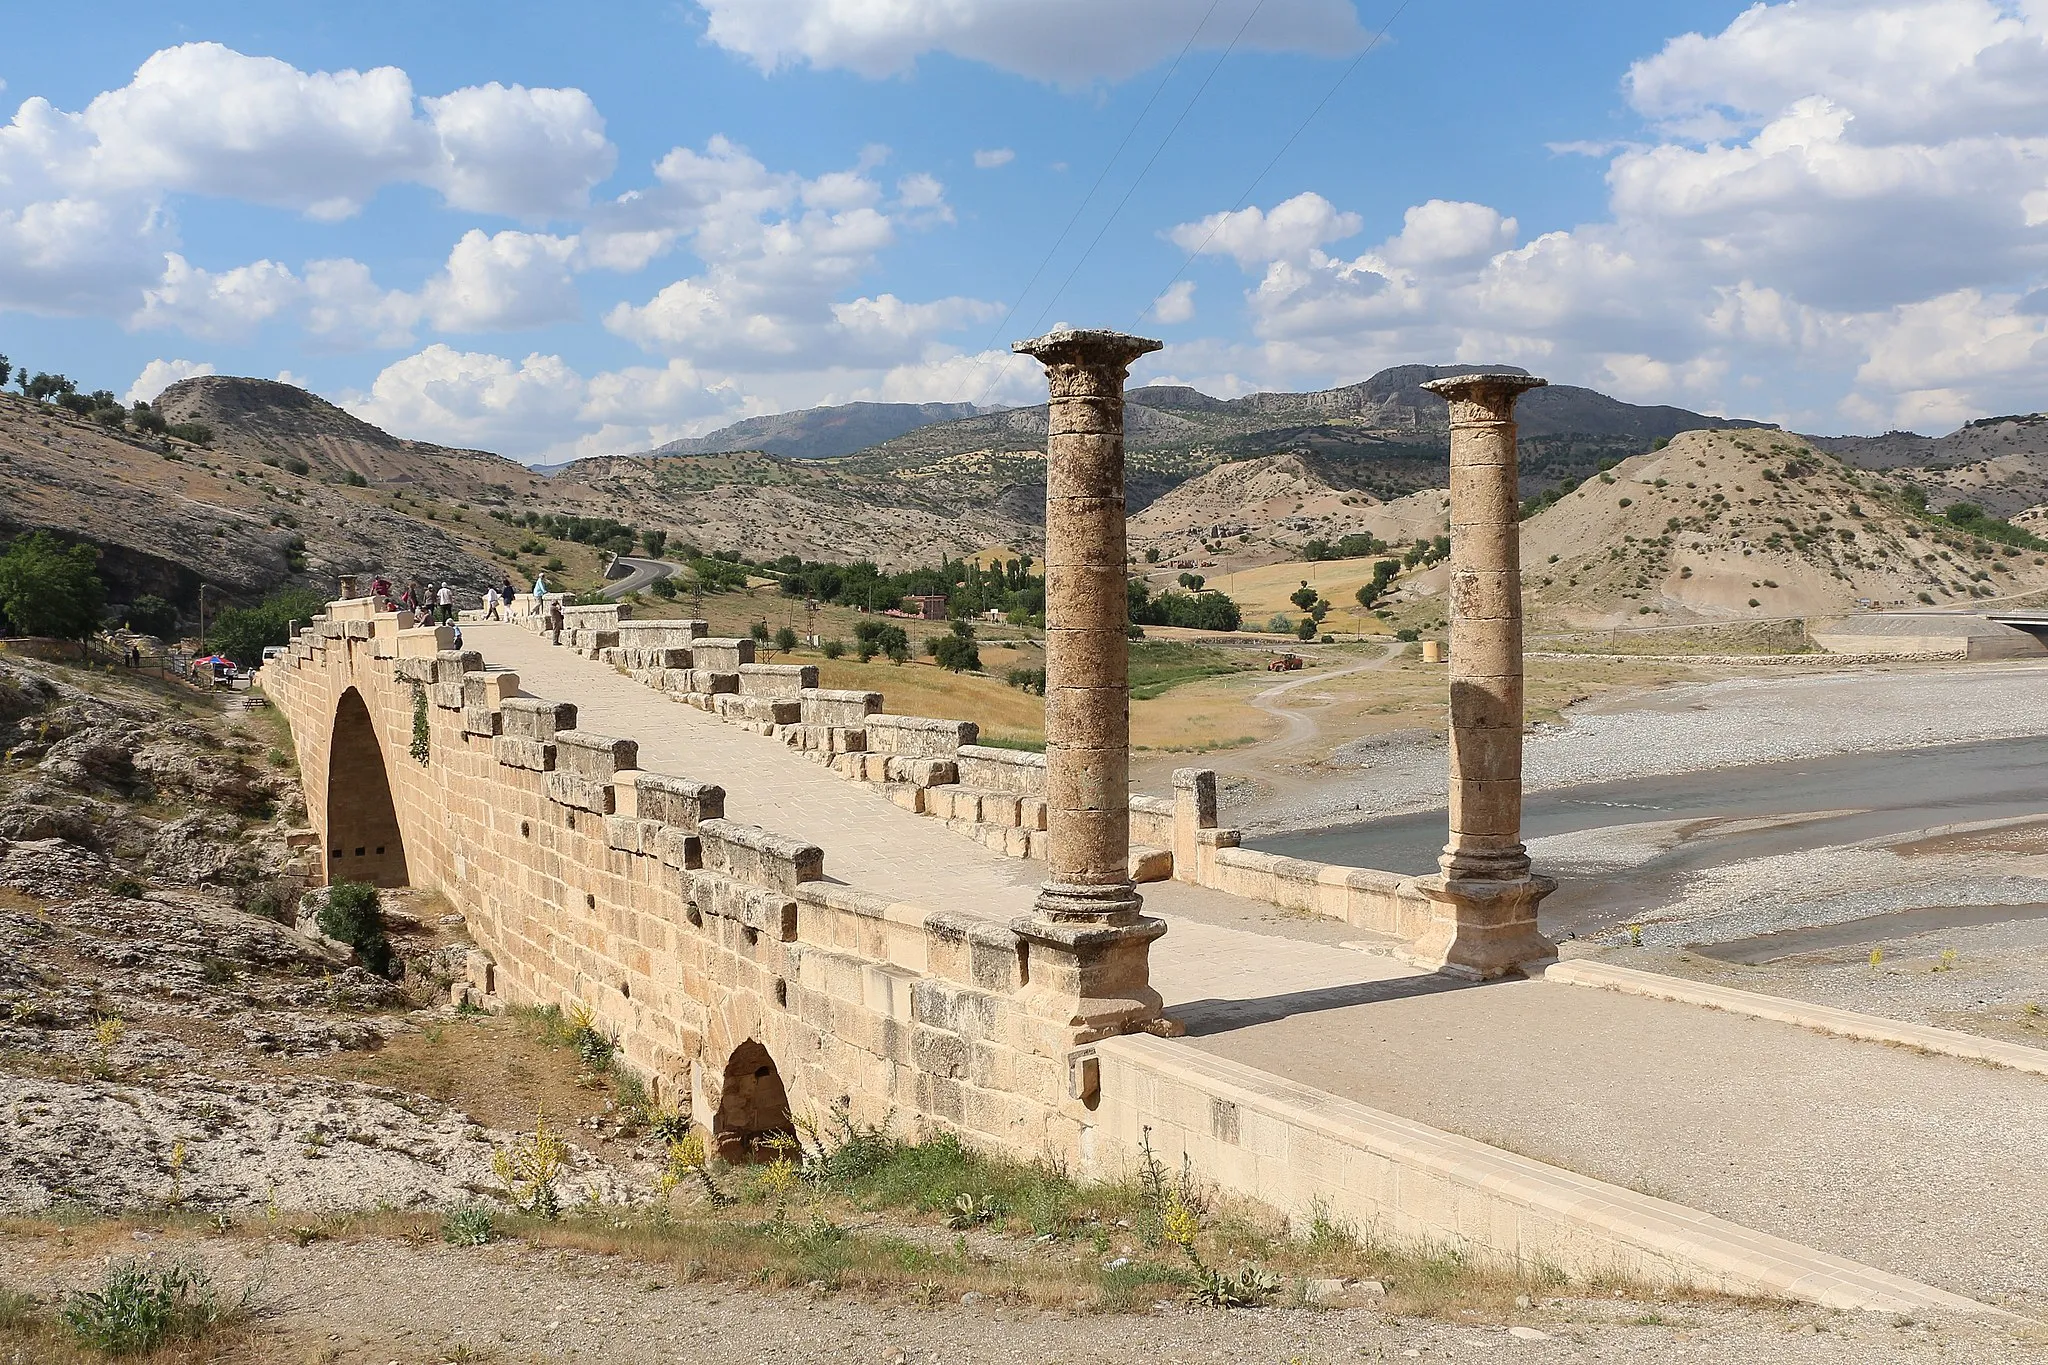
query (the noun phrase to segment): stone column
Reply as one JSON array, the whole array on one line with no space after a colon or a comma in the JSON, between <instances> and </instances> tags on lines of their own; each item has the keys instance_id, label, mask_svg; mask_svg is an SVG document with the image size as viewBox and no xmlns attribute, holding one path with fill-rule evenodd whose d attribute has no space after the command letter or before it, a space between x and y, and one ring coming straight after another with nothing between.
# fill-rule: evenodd
<instances>
[{"instance_id":1,"label":"stone column","mask_svg":"<svg viewBox=\"0 0 2048 1365\"><path fill-rule=\"evenodd\" d=\"M1451 579L1449 839L1439 860L1441 874L1420 882L1437 907L1433 923L1408 951L1412 960L1448 973L1483 979L1556 958L1555 948L1537 929L1537 907L1556 882L1534 874L1520 835L1524 707L1517 439L1512 411L1520 394L1547 381L1517 374L1466 374L1422 385L1446 399L1450 408Z\"/></svg>"},{"instance_id":2,"label":"stone column","mask_svg":"<svg viewBox=\"0 0 2048 1365\"><path fill-rule=\"evenodd\" d=\"M1045 364L1050 390L1046 525L1046 719L1048 871L1031 919L1018 925L1060 979L1057 993L1077 995L1071 1024L1098 1037L1157 1017L1161 1002L1148 983L1147 946L1165 927L1140 915L1142 903L1129 874L1129 725L1123 395L1129 365L1162 343L1109 331L1063 330L1013 346Z\"/></svg>"}]
</instances>

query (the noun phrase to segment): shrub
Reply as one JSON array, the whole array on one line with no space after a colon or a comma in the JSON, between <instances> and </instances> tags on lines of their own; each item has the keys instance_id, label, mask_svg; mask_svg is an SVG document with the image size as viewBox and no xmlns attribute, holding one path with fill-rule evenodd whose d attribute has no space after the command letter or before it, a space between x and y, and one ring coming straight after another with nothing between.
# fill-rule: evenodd
<instances>
[{"instance_id":1,"label":"shrub","mask_svg":"<svg viewBox=\"0 0 2048 1365\"><path fill-rule=\"evenodd\" d=\"M794 651L798 644L798 637L792 626L784 625L775 632L774 643L777 650L784 652Z\"/></svg>"},{"instance_id":2,"label":"shrub","mask_svg":"<svg viewBox=\"0 0 2048 1365\"><path fill-rule=\"evenodd\" d=\"M673 600L677 595L677 589L673 579L665 577L655 580L650 586L650 590L656 596L665 600Z\"/></svg>"},{"instance_id":3,"label":"shrub","mask_svg":"<svg viewBox=\"0 0 2048 1365\"><path fill-rule=\"evenodd\" d=\"M182 422L171 424L168 428L168 435L201 446L210 445L214 435L213 429L208 424L197 422Z\"/></svg>"},{"instance_id":4,"label":"shrub","mask_svg":"<svg viewBox=\"0 0 2048 1365\"><path fill-rule=\"evenodd\" d=\"M1019 668L1008 671L1005 680L1007 684L1030 693L1043 695L1046 684L1046 670L1042 668L1035 669Z\"/></svg>"},{"instance_id":5,"label":"shrub","mask_svg":"<svg viewBox=\"0 0 2048 1365\"><path fill-rule=\"evenodd\" d=\"M114 880L109 889L116 896L127 899L140 899L145 893L144 884L132 877L122 877Z\"/></svg>"},{"instance_id":6,"label":"shrub","mask_svg":"<svg viewBox=\"0 0 2048 1365\"><path fill-rule=\"evenodd\" d=\"M843 640L836 638L823 640L821 647L824 657L830 660L835 660L843 656L846 651L846 646Z\"/></svg>"},{"instance_id":7,"label":"shrub","mask_svg":"<svg viewBox=\"0 0 2048 1365\"><path fill-rule=\"evenodd\" d=\"M141 1354L173 1341L196 1338L246 1312L246 1302L223 1303L213 1291L204 1270L180 1264L152 1268L123 1261L110 1267L98 1290L73 1293L62 1312L63 1323L86 1345L107 1355Z\"/></svg>"},{"instance_id":8,"label":"shrub","mask_svg":"<svg viewBox=\"0 0 2048 1365\"><path fill-rule=\"evenodd\" d=\"M442 1236L445 1243L451 1246L462 1247L483 1246L495 1240L496 1234L493 1211L487 1204L468 1204L453 1210L445 1216L442 1226Z\"/></svg>"},{"instance_id":9,"label":"shrub","mask_svg":"<svg viewBox=\"0 0 2048 1365\"><path fill-rule=\"evenodd\" d=\"M1305 642L1314 639L1318 632L1317 623L1313 618L1304 617L1298 625L1295 632L1298 638Z\"/></svg>"},{"instance_id":10,"label":"shrub","mask_svg":"<svg viewBox=\"0 0 2048 1365\"><path fill-rule=\"evenodd\" d=\"M342 881L333 886L317 917L318 926L323 934L349 945L368 969L380 975L389 976L392 960L377 888L365 883Z\"/></svg>"},{"instance_id":11,"label":"shrub","mask_svg":"<svg viewBox=\"0 0 2048 1365\"><path fill-rule=\"evenodd\" d=\"M772 636L770 630L765 622L755 622L750 627L750 635L756 642L768 642Z\"/></svg>"}]
</instances>

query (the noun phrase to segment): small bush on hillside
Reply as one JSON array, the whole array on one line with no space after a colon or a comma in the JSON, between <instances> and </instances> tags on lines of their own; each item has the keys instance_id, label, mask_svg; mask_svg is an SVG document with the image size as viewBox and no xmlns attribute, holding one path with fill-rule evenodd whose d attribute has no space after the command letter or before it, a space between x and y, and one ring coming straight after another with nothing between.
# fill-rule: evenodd
<instances>
[{"instance_id":1,"label":"small bush on hillside","mask_svg":"<svg viewBox=\"0 0 2048 1365\"><path fill-rule=\"evenodd\" d=\"M1008 685L1033 694L1043 695L1046 685L1046 670L1042 668L1033 669L1025 668L1008 670L1005 680Z\"/></svg>"},{"instance_id":2,"label":"small bush on hillside","mask_svg":"<svg viewBox=\"0 0 2048 1365\"><path fill-rule=\"evenodd\" d=\"M369 884L343 881L333 886L316 919L321 932L353 948L364 966L379 975L389 976L392 959L377 889Z\"/></svg>"},{"instance_id":3,"label":"small bush on hillside","mask_svg":"<svg viewBox=\"0 0 2048 1365\"><path fill-rule=\"evenodd\" d=\"M830 660L836 660L843 656L846 651L846 646L843 640L836 638L823 640L821 647L824 657Z\"/></svg>"},{"instance_id":4,"label":"small bush on hillside","mask_svg":"<svg viewBox=\"0 0 2048 1365\"><path fill-rule=\"evenodd\" d=\"M798 641L797 634L791 626L784 625L775 632L774 643L777 650L784 652L792 651L797 647Z\"/></svg>"}]
</instances>

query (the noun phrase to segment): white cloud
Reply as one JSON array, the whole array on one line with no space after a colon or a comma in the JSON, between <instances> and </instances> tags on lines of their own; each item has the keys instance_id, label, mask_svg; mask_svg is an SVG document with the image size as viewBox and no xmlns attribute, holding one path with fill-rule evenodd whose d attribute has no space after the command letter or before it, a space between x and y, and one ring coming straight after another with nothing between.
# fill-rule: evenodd
<instances>
[{"instance_id":1,"label":"white cloud","mask_svg":"<svg viewBox=\"0 0 2048 1365\"><path fill-rule=\"evenodd\" d=\"M1233 256L1255 280L1245 295L1261 370L1278 384L1355 379L1375 365L1400 360L1510 361L1636 398L1785 419L1815 429L1909 422L1943 425L1969 414L2040 407L2048 321L2037 301L2048 272L2048 4L1953 0L1804 0L1754 4L1719 34L1682 36L1630 71L1630 100L1656 126L1642 140L1573 149L1608 157L1609 217L1517 244L1517 223L1488 205L1433 200L1408 210L1400 233L1349 260L1326 253L1358 220L1315 195L1181 225L1168 235L1180 246Z\"/></svg>"},{"instance_id":2,"label":"white cloud","mask_svg":"<svg viewBox=\"0 0 2048 1365\"><path fill-rule=\"evenodd\" d=\"M205 195L282 208L328 222L349 217L387 185L413 183L436 189L451 208L529 218L582 212L590 189L610 174L616 157L595 108L583 92L488 84L420 100L404 72L388 66L367 71L305 72L275 58L245 55L216 43L191 43L158 51L143 62L128 85L97 95L78 113L60 110L43 97L27 98L0 132L0 306L54 313L138 314L150 323L189 317L231 318L231 299L186 307L170 297L144 301L142 290L197 287L196 278L167 279L163 260L181 250L167 205L173 194Z\"/></svg>"},{"instance_id":3,"label":"white cloud","mask_svg":"<svg viewBox=\"0 0 2048 1365\"><path fill-rule=\"evenodd\" d=\"M715 138L702 153L678 147L656 164L658 187L621 204L591 231L603 250L611 232L668 233L670 241L686 240L707 269L674 281L641 304L621 302L606 314L605 326L649 350L731 373L826 370L841 367L878 370L913 359L933 336L1000 313L996 305L961 297L914 303L889 294L843 299L904 231L951 220L940 181L919 172L898 178L896 199L888 202L872 173L881 153L865 154L857 167L809 179L771 172L732 143Z\"/></svg>"},{"instance_id":4,"label":"white cloud","mask_svg":"<svg viewBox=\"0 0 2048 1365\"><path fill-rule=\"evenodd\" d=\"M125 394L123 401L131 405L137 402L154 402L164 389L183 379L215 374L217 369L210 362L195 362L182 359L154 359L147 363Z\"/></svg>"},{"instance_id":5,"label":"white cloud","mask_svg":"<svg viewBox=\"0 0 2048 1365\"><path fill-rule=\"evenodd\" d=\"M770 71L799 64L850 70L871 78L905 74L923 55L941 52L1041 80L1070 85L1125 78L1175 54L1189 39L1191 22L1206 17L1208 8L1182 0L1051 0L697 0L708 16L707 38ZM1251 15L1240 48L1336 55L1356 52L1366 41L1351 0L1223 0L1196 40L1199 47L1223 48Z\"/></svg>"},{"instance_id":6,"label":"white cloud","mask_svg":"<svg viewBox=\"0 0 2048 1365\"><path fill-rule=\"evenodd\" d=\"M1192 319L1196 313L1193 298L1196 286L1194 281L1181 280L1174 283L1155 300L1149 314L1161 323L1169 325L1184 323Z\"/></svg>"},{"instance_id":7,"label":"white cloud","mask_svg":"<svg viewBox=\"0 0 2048 1365\"><path fill-rule=\"evenodd\" d=\"M444 269L426 282L420 300L433 326L442 331L469 332L511 330L576 319L581 311L572 272L578 256L579 239L509 231L489 236L473 228L453 248Z\"/></svg>"},{"instance_id":8,"label":"white cloud","mask_svg":"<svg viewBox=\"0 0 2048 1365\"><path fill-rule=\"evenodd\" d=\"M1319 194L1306 191L1266 211L1255 206L1210 215L1198 222L1175 227L1168 235L1174 243L1189 252L1232 255L1242 266L1266 260L1298 258L1316 247L1357 234L1363 221L1356 213L1341 212Z\"/></svg>"},{"instance_id":9,"label":"white cloud","mask_svg":"<svg viewBox=\"0 0 2048 1365\"><path fill-rule=\"evenodd\" d=\"M1015 158L1014 150L1007 147L988 149L978 149L973 152L972 160L975 167L979 169L995 169L1011 163Z\"/></svg>"},{"instance_id":10,"label":"white cloud","mask_svg":"<svg viewBox=\"0 0 2048 1365\"><path fill-rule=\"evenodd\" d=\"M347 257L309 262L305 268L305 330L314 343L338 350L374 346L408 345L421 312L418 300L402 291L378 287L367 265Z\"/></svg>"},{"instance_id":11,"label":"white cloud","mask_svg":"<svg viewBox=\"0 0 2048 1365\"><path fill-rule=\"evenodd\" d=\"M164 274L155 286L143 292L143 306L130 318L129 325L138 328L174 327L192 336L215 338L247 338L262 324L290 307L302 294L302 284L287 267L266 259L215 274L190 264L181 254L166 255Z\"/></svg>"},{"instance_id":12,"label":"white cloud","mask_svg":"<svg viewBox=\"0 0 2048 1365\"><path fill-rule=\"evenodd\" d=\"M529 453L576 433L586 392L586 382L558 356L535 353L518 362L500 356L455 350L438 342L383 369L366 393L345 393L340 404L361 418L400 435L451 445Z\"/></svg>"}]
</instances>

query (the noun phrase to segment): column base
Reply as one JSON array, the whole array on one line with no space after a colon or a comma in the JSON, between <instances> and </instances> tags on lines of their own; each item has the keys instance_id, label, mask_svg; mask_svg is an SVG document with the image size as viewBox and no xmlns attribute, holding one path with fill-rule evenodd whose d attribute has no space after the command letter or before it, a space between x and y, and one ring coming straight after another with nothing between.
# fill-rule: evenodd
<instances>
[{"instance_id":1,"label":"column base","mask_svg":"<svg viewBox=\"0 0 2048 1365\"><path fill-rule=\"evenodd\" d=\"M1558 884L1551 878L1532 874L1512 879L1492 880L1431 876L1417 879L1416 886L1436 904L1435 916L1419 938L1397 953L1404 961L1432 971L1473 980L1491 979L1557 961L1557 947L1538 931L1537 906Z\"/></svg>"},{"instance_id":2,"label":"column base","mask_svg":"<svg viewBox=\"0 0 2048 1365\"><path fill-rule=\"evenodd\" d=\"M1150 1031L1163 1016L1163 1001L1149 983L1149 945L1168 930L1165 921L1144 916L1123 924L1059 922L1037 917L1015 920L1011 928L1028 943L1028 1008L1033 1014L1070 1033L1071 1045L1141 1030Z\"/></svg>"},{"instance_id":3,"label":"column base","mask_svg":"<svg viewBox=\"0 0 2048 1365\"><path fill-rule=\"evenodd\" d=\"M1124 925L1134 923L1140 918L1142 899L1131 882L1103 885L1068 884L1048 881L1043 884L1034 905L1035 918L1055 923Z\"/></svg>"}]
</instances>

